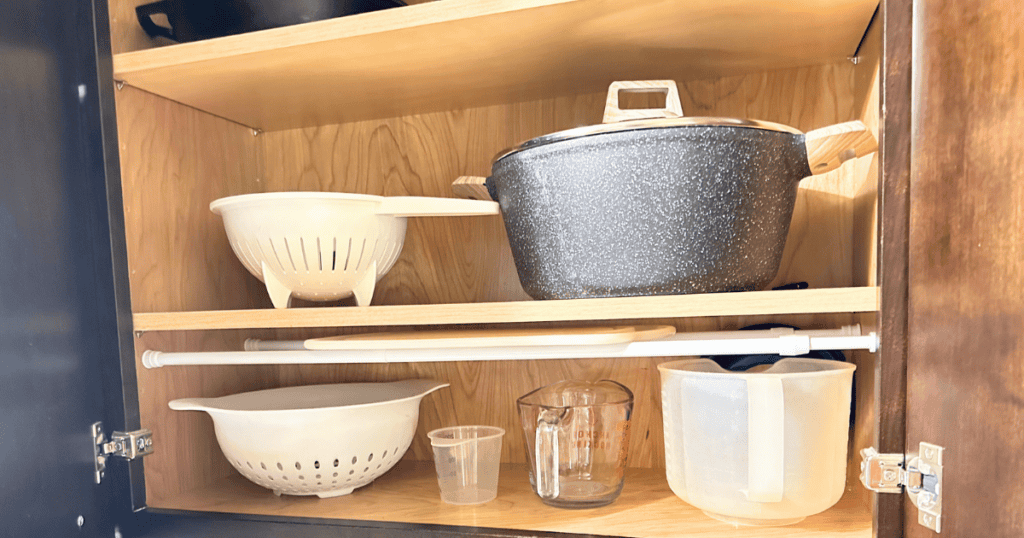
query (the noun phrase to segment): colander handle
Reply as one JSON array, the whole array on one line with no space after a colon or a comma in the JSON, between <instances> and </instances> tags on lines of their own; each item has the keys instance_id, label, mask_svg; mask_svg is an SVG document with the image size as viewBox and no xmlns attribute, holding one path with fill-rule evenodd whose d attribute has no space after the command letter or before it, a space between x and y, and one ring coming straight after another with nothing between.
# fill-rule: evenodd
<instances>
[{"instance_id":1,"label":"colander handle","mask_svg":"<svg viewBox=\"0 0 1024 538\"><path fill-rule=\"evenodd\" d=\"M171 400L168 405L172 410L183 411L187 410L204 411L208 409L203 398L186 398L182 399Z\"/></svg>"},{"instance_id":2,"label":"colander handle","mask_svg":"<svg viewBox=\"0 0 1024 538\"><path fill-rule=\"evenodd\" d=\"M748 403L748 484L746 494L747 500L755 502L781 502L784 490L785 432L784 428L785 416L783 384L780 377L772 375L746 375Z\"/></svg>"},{"instance_id":3,"label":"colander handle","mask_svg":"<svg viewBox=\"0 0 1024 538\"><path fill-rule=\"evenodd\" d=\"M676 118L684 116L680 101L677 87L675 82L671 80L649 80L645 81L615 81L609 87L602 123L614 123L631 120ZM619 92L636 93L665 93L665 108L657 109L620 109L619 104Z\"/></svg>"},{"instance_id":4,"label":"colander handle","mask_svg":"<svg viewBox=\"0 0 1024 538\"><path fill-rule=\"evenodd\" d=\"M399 217L461 216L491 215L498 214L499 210L497 202L489 201L426 197L387 197L378 207L376 213L380 215L387 215Z\"/></svg>"}]
</instances>

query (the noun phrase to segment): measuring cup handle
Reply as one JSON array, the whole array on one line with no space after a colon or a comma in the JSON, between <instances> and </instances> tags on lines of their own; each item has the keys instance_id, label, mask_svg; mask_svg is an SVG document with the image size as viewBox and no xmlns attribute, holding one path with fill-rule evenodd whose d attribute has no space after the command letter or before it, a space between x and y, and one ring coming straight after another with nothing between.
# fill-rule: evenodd
<instances>
[{"instance_id":1,"label":"measuring cup handle","mask_svg":"<svg viewBox=\"0 0 1024 538\"><path fill-rule=\"evenodd\" d=\"M538 416L535 437L535 470L536 492L542 499L553 499L559 496L559 482L558 478L559 466L559 452L558 431L559 419L556 412L550 411L544 411Z\"/></svg>"},{"instance_id":2,"label":"measuring cup handle","mask_svg":"<svg viewBox=\"0 0 1024 538\"><path fill-rule=\"evenodd\" d=\"M747 500L755 502L779 502L783 499L784 485L784 449L785 433L784 429L785 415L782 380L778 376L764 375L756 375L747 377L748 411L748 487L746 493Z\"/></svg>"}]
</instances>

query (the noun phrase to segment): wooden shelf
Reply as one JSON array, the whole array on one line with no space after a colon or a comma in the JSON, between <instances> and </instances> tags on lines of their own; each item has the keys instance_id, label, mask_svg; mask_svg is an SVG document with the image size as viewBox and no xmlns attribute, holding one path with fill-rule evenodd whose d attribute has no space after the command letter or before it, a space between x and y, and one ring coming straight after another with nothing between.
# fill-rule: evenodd
<instances>
[{"instance_id":1,"label":"wooden shelf","mask_svg":"<svg viewBox=\"0 0 1024 538\"><path fill-rule=\"evenodd\" d=\"M874 312L879 309L879 290L875 287L764 291L711 294L493 303L313 308L185 312L135 313L133 318L135 331L166 331L232 329L442 325L679 318L794 314Z\"/></svg>"},{"instance_id":2,"label":"wooden shelf","mask_svg":"<svg viewBox=\"0 0 1024 538\"><path fill-rule=\"evenodd\" d=\"M447 0L198 42L168 46L114 55L114 77L131 85L251 127L269 131L464 108L605 90L612 80L686 77L692 80L834 61L854 53L877 5L877 0L722 0L604 2L600 0Z\"/></svg>"},{"instance_id":3,"label":"wooden shelf","mask_svg":"<svg viewBox=\"0 0 1024 538\"><path fill-rule=\"evenodd\" d=\"M436 476L432 462L402 462L369 486L357 490L348 496L330 499L286 496L279 497L236 474L205 488L165 499L150 499L150 509L249 514L439 525L639 537L701 536L706 538L781 537L870 538L872 518L870 508L858 502L856 496L848 493L832 508L792 526L778 527L736 527L713 520L675 496L669 488L662 469L628 469L622 495L612 504L601 508L584 510L564 510L544 505L529 487L527 465L505 463L500 472L498 497L489 503L473 506L453 506L440 501Z\"/></svg>"}]
</instances>

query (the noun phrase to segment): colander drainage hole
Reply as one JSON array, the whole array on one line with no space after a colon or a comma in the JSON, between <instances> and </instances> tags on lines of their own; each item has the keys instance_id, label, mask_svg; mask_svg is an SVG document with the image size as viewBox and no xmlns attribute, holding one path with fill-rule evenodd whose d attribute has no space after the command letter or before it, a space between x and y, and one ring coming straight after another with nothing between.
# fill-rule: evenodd
<instances>
[{"instance_id":1,"label":"colander drainage hole","mask_svg":"<svg viewBox=\"0 0 1024 538\"><path fill-rule=\"evenodd\" d=\"M298 478L300 480L304 480L304 476L303 475L299 475Z\"/></svg>"},{"instance_id":2,"label":"colander drainage hole","mask_svg":"<svg viewBox=\"0 0 1024 538\"><path fill-rule=\"evenodd\" d=\"M317 484L317 486L321 486L322 484L322 483L318 481Z\"/></svg>"},{"instance_id":3,"label":"colander drainage hole","mask_svg":"<svg viewBox=\"0 0 1024 538\"><path fill-rule=\"evenodd\" d=\"M385 450L382 456L384 458L386 458L388 453L388 452L389 451Z\"/></svg>"},{"instance_id":4,"label":"colander drainage hole","mask_svg":"<svg viewBox=\"0 0 1024 538\"><path fill-rule=\"evenodd\" d=\"M338 467L340 462L339 461L338 459L335 459L333 463L334 465L334 467Z\"/></svg>"},{"instance_id":5,"label":"colander drainage hole","mask_svg":"<svg viewBox=\"0 0 1024 538\"><path fill-rule=\"evenodd\" d=\"M295 465L296 470L301 470L301 464L298 462L296 462Z\"/></svg>"},{"instance_id":6,"label":"colander drainage hole","mask_svg":"<svg viewBox=\"0 0 1024 538\"><path fill-rule=\"evenodd\" d=\"M272 476L268 476L268 478L270 481L274 481L274 478Z\"/></svg>"},{"instance_id":7,"label":"colander drainage hole","mask_svg":"<svg viewBox=\"0 0 1024 538\"><path fill-rule=\"evenodd\" d=\"M365 467L363 472L365 473L366 472L369 470L369 466L368 466L366 467Z\"/></svg>"},{"instance_id":8,"label":"colander drainage hole","mask_svg":"<svg viewBox=\"0 0 1024 538\"><path fill-rule=\"evenodd\" d=\"M282 475L282 480L287 481L288 481L288 477L284 475Z\"/></svg>"},{"instance_id":9,"label":"colander drainage hole","mask_svg":"<svg viewBox=\"0 0 1024 538\"><path fill-rule=\"evenodd\" d=\"M279 462L278 461L277 466L278 469L283 471L283 465Z\"/></svg>"},{"instance_id":10,"label":"colander drainage hole","mask_svg":"<svg viewBox=\"0 0 1024 538\"><path fill-rule=\"evenodd\" d=\"M378 464L376 467L376 469L380 469L382 465L383 464Z\"/></svg>"},{"instance_id":11,"label":"colander drainage hole","mask_svg":"<svg viewBox=\"0 0 1024 538\"><path fill-rule=\"evenodd\" d=\"M267 470L267 467L265 463L261 462L260 465L263 470Z\"/></svg>"},{"instance_id":12,"label":"colander drainage hole","mask_svg":"<svg viewBox=\"0 0 1024 538\"><path fill-rule=\"evenodd\" d=\"M321 475L320 474L316 474L316 478L319 479L321 478Z\"/></svg>"},{"instance_id":13,"label":"colander drainage hole","mask_svg":"<svg viewBox=\"0 0 1024 538\"><path fill-rule=\"evenodd\" d=\"M318 469L320 468L320 464L319 461L315 461L314 464L314 468Z\"/></svg>"},{"instance_id":14,"label":"colander drainage hole","mask_svg":"<svg viewBox=\"0 0 1024 538\"><path fill-rule=\"evenodd\" d=\"M338 473L336 472L334 472L333 475L333 477L338 477Z\"/></svg>"},{"instance_id":15,"label":"colander drainage hole","mask_svg":"<svg viewBox=\"0 0 1024 538\"><path fill-rule=\"evenodd\" d=\"M354 470L350 470L349 473L349 475L353 475L354 474Z\"/></svg>"},{"instance_id":16,"label":"colander drainage hole","mask_svg":"<svg viewBox=\"0 0 1024 538\"><path fill-rule=\"evenodd\" d=\"M354 455L351 462L353 465L357 463L357 457L355 456Z\"/></svg>"},{"instance_id":17,"label":"colander drainage hole","mask_svg":"<svg viewBox=\"0 0 1024 538\"><path fill-rule=\"evenodd\" d=\"M370 454L369 455L367 461L372 461L374 456L372 453Z\"/></svg>"},{"instance_id":18,"label":"colander drainage hole","mask_svg":"<svg viewBox=\"0 0 1024 538\"><path fill-rule=\"evenodd\" d=\"M251 469L254 469L253 465L249 462L248 461L246 462L247 466Z\"/></svg>"}]
</instances>

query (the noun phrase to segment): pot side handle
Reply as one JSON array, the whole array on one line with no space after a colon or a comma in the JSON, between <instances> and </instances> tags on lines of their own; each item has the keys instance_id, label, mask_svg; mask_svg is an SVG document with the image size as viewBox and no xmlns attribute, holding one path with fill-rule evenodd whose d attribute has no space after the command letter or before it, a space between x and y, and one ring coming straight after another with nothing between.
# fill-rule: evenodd
<instances>
[{"instance_id":1,"label":"pot side handle","mask_svg":"<svg viewBox=\"0 0 1024 538\"><path fill-rule=\"evenodd\" d=\"M491 201L492 199L486 186L487 178L474 176L461 176L452 183L452 191L455 196L475 200Z\"/></svg>"},{"instance_id":2,"label":"pot side handle","mask_svg":"<svg viewBox=\"0 0 1024 538\"><path fill-rule=\"evenodd\" d=\"M815 175L827 173L838 168L847 160L873 153L877 150L877 141L869 129L860 121L852 121L818 129L805 134L805 144L808 162L811 172Z\"/></svg>"},{"instance_id":3,"label":"pot side handle","mask_svg":"<svg viewBox=\"0 0 1024 538\"><path fill-rule=\"evenodd\" d=\"M631 120L644 119L658 119L682 117L684 114L681 106L677 87L675 82L671 80L649 80L647 81L615 81L609 87L603 119L603 123L614 123ZM648 93L659 92L665 94L665 109L628 109L624 110L619 107L619 92L638 93Z\"/></svg>"}]
</instances>

